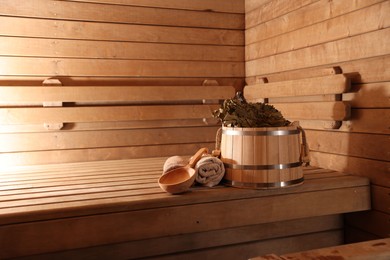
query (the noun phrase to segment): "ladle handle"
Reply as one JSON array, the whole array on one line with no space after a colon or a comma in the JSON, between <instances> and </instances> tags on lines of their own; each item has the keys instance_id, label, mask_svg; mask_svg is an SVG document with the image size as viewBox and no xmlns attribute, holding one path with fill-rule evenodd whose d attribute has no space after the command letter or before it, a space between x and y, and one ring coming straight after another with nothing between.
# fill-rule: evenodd
<instances>
[{"instance_id":1,"label":"ladle handle","mask_svg":"<svg viewBox=\"0 0 390 260\"><path fill-rule=\"evenodd\" d=\"M208 149L206 148L201 148L194 154L196 155L192 156L190 160L188 165L190 166L188 167L194 168L197 162L201 159L202 155L208 152Z\"/></svg>"}]
</instances>

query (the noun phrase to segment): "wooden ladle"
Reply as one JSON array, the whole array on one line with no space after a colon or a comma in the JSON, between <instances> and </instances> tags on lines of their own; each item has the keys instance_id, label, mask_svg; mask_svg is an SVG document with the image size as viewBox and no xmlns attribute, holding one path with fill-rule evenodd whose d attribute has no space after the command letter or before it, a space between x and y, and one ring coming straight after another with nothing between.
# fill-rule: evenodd
<instances>
[{"instance_id":1,"label":"wooden ladle","mask_svg":"<svg viewBox=\"0 0 390 260\"><path fill-rule=\"evenodd\" d=\"M167 172L159 178L158 182L160 187L165 191L172 194L176 194L186 192L191 186L194 182L196 177L196 172L194 168L197 162L199 161L203 154L208 152L208 148L200 148L193 157L192 156L187 166L176 168Z\"/></svg>"}]
</instances>

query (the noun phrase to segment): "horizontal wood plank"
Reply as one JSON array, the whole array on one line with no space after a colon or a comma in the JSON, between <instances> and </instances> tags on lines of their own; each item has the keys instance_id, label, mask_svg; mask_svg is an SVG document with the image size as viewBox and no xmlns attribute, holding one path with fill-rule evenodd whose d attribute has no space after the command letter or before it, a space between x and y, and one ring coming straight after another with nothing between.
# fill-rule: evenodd
<instances>
[{"instance_id":1,"label":"horizontal wood plank","mask_svg":"<svg viewBox=\"0 0 390 260\"><path fill-rule=\"evenodd\" d=\"M243 31L239 30L214 29L198 28L191 28L164 26L134 25L132 24L120 24L85 22L27 18L0 16L0 22L2 25L0 28L0 34L4 36L25 37L51 38L60 39L100 40L121 41L147 42L197 44L224 45L244 45L244 39Z\"/></svg>"},{"instance_id":2,"label":"horizontal wood plank","mask_svg":"<svg viewBox=\"0 0 390 260\"><path fill-rule=\"evenodd\" d=\"M239 243L246 243L261 242L261 244L268 245L267 240L279 238L285 236L298 236L302 234L315 233L330 230L335 230L340 229L342 225L340 216L336 215L311 218L257 225L235 228L227 230L219 230L187 235L170 236L169 238L159 238L140 241L136 241L110 245L106 245L93 248L87 248L71 250L58 253L39 255L39 259L44 259L56 257L65 258L81 257L98 256L104 258L122 258L131 259L163 254L197 250L198 251L213 247L226 246L233 246Z\"/></svg>"},{"instance_id":3,"label":"horizontal wood plank","mask_svg":"<svg viewBox=\"0 0 390 260\"><path fill-rule=\"evenodd\" d=\"M279 72L313 67L323 65L327 65L340 62L350 61L384 55L388 55L390 51L390 47L383 43L390 37L389 28L380 30L335 41L318 45L279 54L277 55L249 61L246 62L246 76L251 76L262 75Z\"/></svg>"},{"instance_id":4,"label":"horizontal wood plank","mask_svg":"<svg viewBox=\"0 0 390 260\"><path fill-rule=\"evenodd\" d=\"M325 37L330 33L334 33L338 30L343 30L344 27L338 25L345 24L344 18L349 17L356 17L357 12L364 17L356 24L350 24L346 27L356 30L360 30L357 26L364 28L369 24L375 21L381 21L377 19L379 15L385 19L386 10L380 10L379 6L384 5L388 5L382 0L369 0L356 2L352 4L344 1L336 1L331 3L325 0L320 1L313 1L312 4L306 5L299 9L292 12L287 12L283 15L271 20L266 21L246 30L245 36L247 45L250 44L279 36L287 35L291 32L295 31L299 31L299 29L307 30L311 27L321 26L325 23L329 23L329 28L325 28L326 33L319 37ZM308 41L313 41L315 37L311 37L300 37ZM375 8L377 12L372 13ZM298 1L300 5L303 1ZM368 24L366 26L363 21ZM371 16L367 15L371 13ZM276 3L277 1L272 1Z\"/></svg>"},{"instance_id":5,"label":"horizontal wood plank","mask_svg":"<svg viewBox=\"0 0 390 260\"><path fill-rule=\"evenodd\" d=\"M205 250L201 250L193 252L188 252L165 256L157 258L164 260L177 260L175 259L183 260L192 258L196 259L207 259L209 256L211 260L221 258L229 260L236 260L239 255L243 260L249 259L260 254L269 252L269 251L285 253L286 252L307 250L317 248L332 246L338 245L342 243L342 232L339 230L333 230L331 231L321 232L301 235L283 238L273 239L266 241L256 241L249 243L238 244L228 247L224 247L210 248Z\"/></svg>"},{"instance_id":6,"label":"horizontal wood plank","mask_svg":"<svg viewBox=\"0 0 390 260\"><path fill-rule=\"evenodd\" d=\"M390 187L390 179L388 173L390 163L387 161L381 161L350 156L339 155L335 154L324 153L313 151L310 153L312 165L325 168L343 172L359 176L364 176L370 178L371 183L382 186Z\"/></svg>"},{"instance_id":7,"label":"horizontal wood plank","mask_svg":"<svg viewBox=\"0 0 390 260\"><path fill-rule=\"evenodd\" d=\"M257 25L271 20L281 16L287 13L295 12L303 7L319 0L301 0L293 2L286 0L281 0L273 1L264 0L260 1L246 1L246 9L245 24L246 30Z\"/></svg>"},{"instance_id":8,"label":"horizontal wood plank","mask_svg":"<svg viewBox=\"0 0 390 260\"><path fill-rule=\"evenodd\" d=\"M342 74L338 75L334 75L321 77L316 77L297 80L286 81L266 83L262 83L254 85L246 86L244 89L244 94L247 99L266 98L296 96L324 95L329 94L338 94L343 93L348 91L350 87L350 83L348 79Z\"/></svg>"},{"instance_id":9,"label":"horizontal wood plank","mask_svg":"<svg viewBox=\"0 0 390 260\"><path fill-rule=\"evenodd\" d=\"M54 222L36 222L30 225L30 229L25 229L25 225L14 225L10 227L1 227L0 232L11 232L8 234L24 234L23 237L8 235L6 241L1 241L3 245L12 245L15 238L23 245L25 239L31 241L31 235L39 230L44 233L48 230L55 230L55 234L67 237L70 231L77 239L72 239L71 247L91 246L103 243L113 243L127 240L135 240L177 234L177 232L186 233L199 232L243 225L265 223L269 221L279 221L318 214L319 210L325 215L355 208L364 209L367 205L357 200L366 200L357 193L362 195L368 191L358 188L327 191L303 194L294 194L294 199L289 195L282 196L276 200L269 197L258 199L250 199L234 201L225 201L221 203L196 204L188 207L184 212L182 207L173 207L147 210L147 214L142 211L135 211L110 215L98 215L85 218L58 220ZM200 212L209 212L208 208L220 216L228 214L236 221L216 219L208 214L196 214ZM38 244L27 243L31 249L40 248L43 244L50 245L43 236L41 240L32 240ZM329 201L334 201L337 197L338 205L343 204L342 208L334 205L331 209L325 209L318 205L329 205ZM59 250L63 245L59 242L51 246L50 250ZM291 211L287 219L285 212L290 206L299 210ZM266 214L256 215L248 214L256 209ZM164 220L169 229L161 229L160 221ZM306 208L307 203L314 200L320 203ZM177 216L174 218L165 218L166 214ZM120 223L129 223L130 219L134 225L123 225ZM70 220L73 224L71 230L69 226ZM107 232L107 230L116 230L119 232ZM142 218L143 222L135 221ZM4 247L13 250L11 246ZM100 223L106 223L103 227ZM23 231L17 230L23 227ZM3 254L9 252L3 250ZM203 223L197 226L196 223ZM349 203L340 203L344 201Z\"/></svg>"},{"instance_id":10,"label":"horizontal wood plank","mask_svg":"<svg viewBox=\"0 0 390 260\"><path fill-rule=\"evenodd\" d=\"M195 128L169 128L126 130L82 131L64 131L40 133L21 133L17 135L13 134L0 134L0 144L1 142L0 152L4 153L9 152L36 151L51 150L92 148L111 147L150 145L194 143L214 142L218 127L197 127ZM43 142L38 142L35 140L46 140Z\"/></svg>"},{"instance_id":11,"label":"horizontal wood plank","mask_svg":"<svg viewBox=\"0 0 390 260\"><path fill-rule=\"evenodd\" d=\"M136 6L155 7L175 9L196 10L200 11L219 12L244 13L244 3L240 1L232 0L210 0L206 2L202 0L172 0L168 1L162 0L151 0L147 1L141 0L66 0L72 2L80 2L103 3L107 3L111 4Z\"/></svg>"},{"instance_id":12,"label":"horizontal wood plank","mask_svg":"<svg viewBox=\"0 0 390 260\"><path fill-rule=\"evenodd\" d=\"M116 5L91 3L85 2L53 1L35 0L34 2L26 1L17 2L10 0L2 0L2 8L0 11L0 15L9 15L21 17L29 17L50 19L88 21L118 23L161 25L191 27L219 28L234 29L244 29L244 15L242 14L190 11L192 10L177 10L152 7L154 6L142 7L131 5ZM100 12L103 8L106 12Z\"/></svg>"},{"instance_id":13,"label":"horizontal wood plank","mask_svg":"<svg viewBox=\"0 0 390 260\"><path fill-rule=\"evenodd\" d=\"M390 94L390 82L381 82L379 83L364 84L352 85L351 93L347 93L343 94L343 100L350 102L351 106L357 108L389 108L390 106L389 98Z\"/></svg>"},{"instance_id":14,"label":"horizontal wood plank","mask_svg":"<svg viewBox=\"0 0 390 260\"><path fill-rule=\"evenodd\" d=\"M251 11L264 5L271 1L272 0L245 0L245 12L248 13Z\"/></svg>"},{"instance_id":15,"label":"horizontal wood plank","mask_svg":"<svg viewBox=\"0 0 390 260\"><path fill-rule=\"evenodd\" d=\"M85 107L35 107L26 109L24 108L0 108L0 124L28 124L54 122L97 122L118 121L139 120L180 119L211 118L213 110L218 109L220 105L177 105L174 110L172 105L161 105L159 106L117 106Z\"/></svg>"},{"instance_id":16,"label":"horizontal wood plank","mask_svg":"<svg viewBox=\"0 0 390 260\"><path fill-rule=\"evenodd\" d=\"M211 61L244 61L244 47L238 46L232 46L176 44L145 43L114 41L99 41L77 40L51 39L40 38L12 37L6 37L0 36L0 55L9 56L42 57L73 58L83 58L124 59L147 60L162 60Z\"/></svg>"},{"instance_id":17,"label":"horizontal wood plank","mask_svg":"<svg viewBox=\"0 0 390 260\"><path fill-rule=\"evenodd\" d=\"M0 67L2 67L1 76L49 76L47 77L59 76L70 77L68 76L94 77L240 77L244 75L244 62L198 62L194 61L190 62L180 61L156 61L134 60L87 59L39 58L7 57L0 57Z\"/></svg>"},{"instance_id":18,"label":"horizontal wood plank","mask_svg":"<svg viewBox=\"0 0 390 260\"><path fill-rule=\"evenodd\" d=\"M76 102L98 102L107 101L112 102L119 101L140 103L141 102L161 102L166 103L170 101L194 101L226 99L234 97L235 89L231 86L141 86L121 87L113 86L52 86L36 87L0 86L0 96L2 96L0 103L15 102L41 102L45 101Z\"/></svg>"},{"instance_id":19,"label":"horizontal wood plank","mask_svg":"<svg viewBox=\"0 0 390 260\"><path fill-rule=\"evenodd\" d=\"M64 86L201 86L207 80L215 80L220 86L233 86L237 89L241 89L244 84L244 79L235 77L230 78L222 77L198 77L200 78L192 77L183 77L179 78L171 77L160 77L150 78L140 77L136 78L132 77L80 77L71 77L73 78L57 76L58 77L51 77L61 81ZM42 86L42 82L48 78L43 76L10 76L4 75L0 77L0 86Z\"/></svg>"},{"instance_id":20,"label":"horizontal wood plank","mask_svg":"<svg viewBox=\"0 0 390 260\"><path fill-rule=\"evenodd\" d=\"M351 120L344 122L340 129L340 130L345 131L366 133L370 133L389 134L390 130L386 120L377 120L377 118L389 118L390 114L390 110L386 109L373 109L351 109Z\"/></svg>"},{"instance_id":21,"label":"horizontal wood plank","mask_svg":"<svg viewBox=\"0 0 390 260\"><path fill-rule=\"evenodd\" d=\"M3 167L23 165L54 164L55 163L93 162L111 160L120 160L132 158L142 158L179 155L187 155L195 153L199 149L206 146L210 151L215 149L215 141L208 143L191 143L181 144L159 145L138 146L124 147L95 148L87 149L56 150L52 151L34 151L14 153L8 153L0 154L0 162Z\"/></svg>"},{"instance_id":22,"label":"horizontal wood plank","mask_svg":"<svg viewBox=\"0 0 390 260\"><path fill-rule=\"evenodd\" d=\"M44 210L45 214L37 214L34 218L47 218L50 210L58 209L57 214L54 210L52 217L58 214L62 216L76 214L91 214L91 209L96 213L108 210L122 211L121 203L131 203L134 210L144 209L150 207L154 207L164 199L166 206L177 206L191 202L204 203L202 202L218 201L222 202L230 198L234 199L255 198L271 195L285 195L291 192L305 194L320 190L324 191L347 190L352 187L364 187L368 185L367 180L363 178L348 176L329 171L322 173L321 169L317 170L310 168L304 170L307 177L306 184L288 189L276 189L261 193L255 190L227 189L209 189L195 188L193 192L174 200L159 189L154 176L161 174L162 168L165 158L147 159L137 159L121 161L89 162L41 166L43 165L31 166L2 168L2 181L4 185L0 192L3 196L3 202L0 206L4 222L8 213L19 213L21 218L24 213ZM127 182L136 181L140 183L135 186L131 186L122 191L111 188L111 192L99 192L99 189L109 188L120 180L126 180ZM32 200L28 196L24 199L11 200L12 196L23 196L33 193L36 198ZM364 199L356 204L347 204L351 206L365 207L366 200ZM151 199L140 204L138 203L140 199L150 193ZM73 196L81 191L89 192L88 196ZM67 213L62 210L78 207L77 211L71 210ZM154 184L148 188L145 186L142 190L140 184ZM48 195L53 192L58 193L56 197ZM116 197L115 201L110 201L109 197ZM85 211L79 208L82 205L86 206ZM11 214L13 216L10 220L16 221L15 216ZM70 188L74 190L73 194L69 192ZM49 202L58 201L54 205ZM139 191L138 195L132 191ZM18 191L22 186L24 184L24 188ZM6 205L13 207L7 209ZM53 186L47 186L51 182Z\"/></svg>"},{"instance_id":23,"label":"horizontal wood plank","mask_svg":"<svg viewBox=\"0 0 390 260\"><path fill-rule=\"evenodd\" d=\"M282 112L283 116L289 120L309 119L312 120L345 120L349 118L350 114L349 110L350 108L347 103L341 102L335 101L337 102L317 102L309 103L311 102L303 103L281 103L271 104L277 109Z\"/></svg>"},{"instance_id":24,"label":"horizontal wood plank","mask_svg":"<svg viewBox=\"0 0 390 260\"><path fill-rule=\"evenodd\" d=\"M389 137L386 135L369 134L351 133L335 131L318 131L306 130L306 136L311 150L321 152L339 154L369 159L386 161L390 152L390 146L385 145L384 149L378 149L378 144L390 144Z\"/></svg>"},{"instance_id":25,"label":"horizontal wood plank","mask_svg":"<svg viewBox=\"0 0 390 260\"><path fill-rule=\"evenodd\" d=\"M100 130L109 130L130 129L161 128L170 127L168 128L177 127L194 127L211 126L215 126L220 124L219 120L212 118L207 118L205 119L193 119L163 120L133 121L107 122L100 122L78 123L65 123L61 130L83 131ZM38 132L42 132L42 124L25 124L23 125L0 125L0 133L15 133Z\"/></svg>"},{"instance_id":26,"label":"horizontal wood plank","mask_svg":"<svg viewBox=\"0 0 390 260\"><path fill-rule=\"evenodd\" d=\"M260 77L266 77L269 82L274 82L300 79L310 77L317 77L327 75L335 72L330 68L333 66L339 66L343 73L347 74L351 77L352 85L357 84L365 84L386 81L390 80L390 73L387 67L390 66L390 55L384 55L382 56L377 56L356 60L352 60L344 62L340 62L301 69L294 69L290 71L277 72L259 76ZM246 77L247 85L251 85L256 84L256 76Z\"/></svg>"},{"instance_id":27,"label":"horizontal wood plank","mask_svg":"<svg viewBox=\"0 0 390 260\"><path fill-rule=\"evenodd\" d=\"M190 192L180 196L174 196L164 193L158 186L156 179L161 175L162 167L166 157L115 161L84 162L70 164L44 165L1 168L0 211L0 235L0 240L5 249L0 251L1 257L20 256L31 254L44 254L49 257L52 253L68 249L59 255L94 253L98 246L116 256L115 250L126 245L127 250L119 250L128 257L150 256L154 254L186 252L188 248L203 252L202 248L211 248L207 252L219 251L220 246L239 244L256 244L263 245L265 241L284 236L288 233L289 237L308 233L317 234L337 231L337 238L331 239L326 235L326 241L339 244L341 240L339 213L365 209L369 208L368 183L366 179L344 175L332 171L310 167L304 169L306 178L305 184L287 189L277 189L264 191L240 189L218 186L212 189L199 187L193 187ZM156 243L170 239L168 247L153 247L155 250L143 250L143 244ZM163 220L171 228L161 229L159 222ZM14 240L25 246L14 248ZM338 203L329 207L329 201L333 201L338 198ZM30 240L35 234L41 234L40 239ZM250 214L255 208L264 214ZM211 236L217 238L210 241L203 238ZM231 218L215 218L215 214ZM214 212L213 216L209 215L210 209ZM186 239L191 239L192 243L188 244ZM290 211L289 206L298 210ZM48 243L54 239L57 243ZM67 239L72 233L72 239ZM179 242L171 244L172 240ZM309 203L313 207L306 207Z\"/></svg>"}]
</instances>

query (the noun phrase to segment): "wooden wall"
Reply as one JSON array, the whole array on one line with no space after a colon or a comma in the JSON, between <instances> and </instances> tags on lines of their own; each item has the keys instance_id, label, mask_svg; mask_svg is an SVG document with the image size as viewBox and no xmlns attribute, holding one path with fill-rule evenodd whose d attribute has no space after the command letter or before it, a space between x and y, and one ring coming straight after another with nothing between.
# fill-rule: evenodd
<instances>
[{"instance_id":1,"label":"wooden wall","mask_svg":"<svg viewBox=\"0 0 390 260\"><path fill-rule=\"evenodd\" d=\"M230 79L243 77L243 51L244 36L242 32L244 21L241 5L235 1L229 0L223 5L217 3L226 2L221 0L207 1L123 1L119 0L83 1L53 1L47 0L23 1L1 0L0 19L0 60L1 76L7 78L26 76L33 77L69 77L73 78L83 77L132 78L226 78Z\"/></svg>"},{"instance_id":2,"label":"wooden wall","mask_svg":"<svg viewBox=\"0 0 390 260\"><path fill-rule=\"evenodd\" d=\"M106 86L125 85L137 86L154 85L201 85L205 79L217 80L220 85L233 85L240 89L244 80L244 2L233 0L147 0L65 0L61 1L47 0L21 1L0 0L0 86L12 86L42 85L42 81L47 78L57 78L66 86L102 85ZM168 147L147 149L140 153L128 140L143 140L143 130L133 131L134 126L128 122L118 122L114 124L105 123L94 125L81 123L65 127L61 130L48 132L39 125L22 126L18 125L0 125L1 140L17 140L38 140L49 145L44 148L37 148L37 144L18 149L0 151L0 162L15 164L35 164L124 158L175 154L177 150ZM189 122L190 127L199 127L194 131L201 139L180 141L185 153L191 154L196 147L190 143L197 142L212 145L215 139L215 128L206 128L203 122L197 123ZM169 134L172 138L180 133L166 129L159 134ZM10 104L3 104L0 99L0 107ZM67 146L60 145L66 140ZM137 128L149 127L145 124ZM160 138L156 134L155 141Z\"/></svg>"},{"instance_id":3,"label":"wooden wall","mask_svg":"<svg viewBox=\"0 0 390 260\"><path fill-rule=\"evenodd\" d=\"M370 177L372 184L372 211L347 216L347 241L353 241L390 236L390 174L389 170L390 148L390 104L389 100L390 90L390 1L372 0L351 1L347 0L304 0L300 1L278 0L246 0L246 31L245 35L246 45L246 79L248 84L253 84L257 77L267 77L270 82L320 75L325 67L340 66L344 73L358 73L352 79L352 93L344 95L343 99L351 102L352 108L351 120L344 122L339 130L306 129L311 151L312 164L357 175Z\"/></svg>"}]
</instances>

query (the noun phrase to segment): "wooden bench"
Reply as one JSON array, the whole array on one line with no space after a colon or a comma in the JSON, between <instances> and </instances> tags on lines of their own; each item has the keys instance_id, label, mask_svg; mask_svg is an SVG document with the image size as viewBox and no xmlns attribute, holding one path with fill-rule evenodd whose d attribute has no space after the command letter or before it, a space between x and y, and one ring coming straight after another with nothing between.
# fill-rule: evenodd
<instances>
[{"instance_id":1,"label":"wooden bench","mask_svg":"<svg viewBox=\"0 0 390 260\"><path fill-rule=\"evenodd\" d=\"M3 103L0 109L1 140L0 209L0 259L13 257L43 259L63 258L68 259L131 259L145 257L163 259L197 259L202 258L245 259L268 252L279 252L288 245L289 252L343 244L343 213L370 209L369 179L315 167L304 168L305 183L300 186L280 189L260 190L241 189L218 186L213 188L193 187L190 192L179 195L166 194L158 186L157 181L167 156L174 154L191 154L202 146L213 148L217 127L210 118L212 110L219 106L219 100L232 97L234 89L228 86L156 87L103 87L25 86L15 87L5 86L0 88ZM104 148L100 156L77 158L83 148L89 151L94 148ZM65 157L62 162L53 163L52 158L36 158L57 152ZM122 123L129 129L116 137L110 128ZM115 156L104 155L110 145L119 147ZM133 150L122 155L123 149L120 144ZM82 128L90 129L83 133ZM106 136L103 130L109 130ZM51 164L42 164L50 160Z\"/></svg>"}]
</instances>

